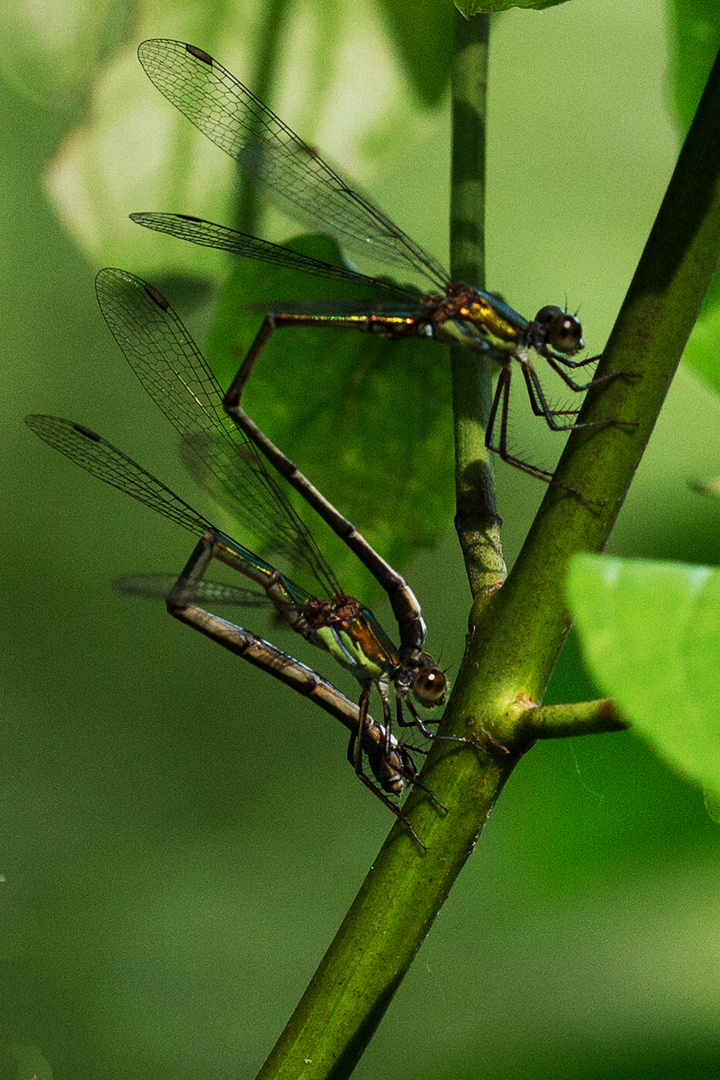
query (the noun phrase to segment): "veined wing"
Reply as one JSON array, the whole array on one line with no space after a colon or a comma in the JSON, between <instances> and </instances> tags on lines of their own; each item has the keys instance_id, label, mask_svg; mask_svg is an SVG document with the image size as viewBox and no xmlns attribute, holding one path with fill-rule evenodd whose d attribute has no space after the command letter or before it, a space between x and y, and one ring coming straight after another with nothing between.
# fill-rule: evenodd
<instances>
[{"instance_id":1,"label":"veined wing","mask_svg":"<svg viewBox=\"0 0 720 1080\"><path fill-rule=\"evenodd\" d=\"M45 442L66 456L79 466L106 483L129 495L197 536L217 531L212 523L136 462L91 429L66 419L45 415L30 415L25 418L26 424Z\"/></svg>"},{"instance_id":2,"label":"veined wing","mask_svg":"<svg viewBox=\"0 0 720 1080\"><path fill-rule=\"evenodd\" d=\"M419 323L428 320L428 312L417 296L412 297L408 295L402 304L402 297L392 302L379 301L372 299L287 300L255 302L243 306L241 311L251 313L269 313L305 316L350 317L356 318L373 316L392 318L407 318Z\"/></svg>"},{"instance_id":3,"label":"veined wing","mask_svg":"<svg viewBox=\"0 0 720 1080\"><path fill-rule=\"evenodd\" d=\"M225 535L206 518L138 463L95 432L85 426L63 418L36 414L25 417L25 422L42 440L94 476L198 536L208 532L221 536ZM281 611L282 605L273 598L249 589L217 582L201 581L195 595L202 599L253 607L272 606ZM145 580L153 585L148 595L165 598L177 580L177 575L144 575ZM259 559L247 548L226 536L226 542L253 563L269 566ZM127 582L127 587L118 591L139 593L140 575L117 580ZM304 600L309 595L287 577L288 592ZM129 584L135 582L134 590Z\"/></svg>"},{"instance_id":4,"label":"veined wing","mask_svg":"<svg viewBox=\"0 0 720 1080\"><path fill-rule=\"evenodd\" d=\"M130 215L131 220L147 228L203 246L226 251L237 256L259 260L274 265L296 269L302 272L336 280L341 280L391 293L404 298L415 298L415 294L395 284L354 271L347 267L337 266L294 251L286 247L189 215L153 212L138 212Z\"/></svg>"},{"instance_id":5,"label":"veined wing","mask_svg":"<svg viewBox=\"0 0 720 1080\"><path fill-rule=\"evenodd\" d=\"M142 385L183 438L186 452L193 455L214 479L237 519L275 551L287 557L294 567L303 566L324 593L332 595L342 590L310 533L251 442L239 433L222 409L222 392L217 380L178 316L158 291L133 274L108 267L97 274L96 289L100 309L112 333Z\"/></svg>"},{"instance_id":6,"label":"veined wing","mask_svg":"<svg viewBox=\"0 0 720 1080\"><path fill-rule=\"evenodd\" d=\"M141 64L156 87L207 136L240 164L255 182L291 217L318 230L328 233L347 249L422 276L443 291L449 278L442 266L400 229L366 196L356 189L311 146L302 140L226 69L198 47L167 39L153 39L142 42L137 51Z\"/></svg>"},{"instance_id":7,"label":"veined wing","mask_svg":"<svg viewBox=\"0 0 720 1080\"><path fill-rule=\"evenodd\" d=\"M193 602L204 604L220 604L245 608L279 606L266 595L250 589L203 578L193 584ZM178 580L178 574L156 573L123 575L114 579L112 583L114 590L123 595L164 600Z\"/></svg>"}]
</instances>

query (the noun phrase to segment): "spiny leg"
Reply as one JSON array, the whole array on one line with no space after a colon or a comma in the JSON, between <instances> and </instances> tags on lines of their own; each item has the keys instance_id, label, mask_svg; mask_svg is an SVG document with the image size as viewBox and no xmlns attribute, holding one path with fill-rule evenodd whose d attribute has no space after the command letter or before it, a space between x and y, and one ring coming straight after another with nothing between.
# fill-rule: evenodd
<instances>
[{"instance_id":1,"label":"spiny leg","mask_svg":"<svg viewBox=\"0 0 720 1080\"><path fill-rule=\"evenodd\" d=\"M358 736L356 740L354 765L356 774L367 786L373 787L383 800L387 802L387 796L379 791L365 775L362 769L363 739L367 725L367 716L371 687L363 687L359 708L361 721L358 730ZM382 684L376 684L381 698L383 711L383 720L385 735L383 752L385 760L389 761L391 756L394 752L391 730L391 714L387 690ZM427 793L443 810L447 810L430 789L425 786L418 778L414 767L412 772L404 772L404 778L414 786L417 786ZM397 816L407 824L414 836L418 839L404 815L400 814L397 807L390 803L391 808L396 812Z\"/></svg>"},{"instance_id":2,"label":"spiny leg","mask_svg":"<svg viewBox=\"0 0 720 1080\"><path fill-rule=\"evenodd\" d=\"M437 734L431 731L427 726L425 721L418 713L408 695L396 692L396 719L399 726L404 727L409 727L414 726L418 728L425 738L432 740L438 738ZM406 720L403 713L403 703L405 704L412 718L410 721ZM437 723L440 721L435 720L431 723Z\"/></svg>"},{"instance_id":3,"label":"spiny leg","mask_svg":"<svg viewBox=\"0 0 720 1080\"><path fill-rule=\"evenodd\" d=\"M569 368L576 369L584 367L600 360L603 354L588 357L579 361L570 359L569 357L553 351L548 348L540 353L548 360L551 358L561 363Z\"/></svg>"},{"instance_id":4,"label":"spiny leg","mask_svg":"<svg viewBox=\"0 0 720 1080\"><path fill-rule=\"evenodd\" d=\"M492 442L497 412L500 400L504 392L505 384L509 377L508 365L504 364L500 370L496 387L488 418L485 436L485 444L488 449L494 452L499 452Z\"/></svg>"},{"instance_id":5,"label":"spiny leg","mask_svg":"<svg viewBox=\"0 0 720 1080\"><path fill-rule=\"evenodd\" d=\"M405 825L413 838L423 850L427 850L425 845L420 839L411 822L398 806L393 803L385 792L364 773L363 766L363 728L359 728L352 732L348 743L347 754L348 760L352 766L357 777L394 815L401 822ZM402 768L398 767L398 775L406 782L413 785L419 784L414 768L410 769L403 764ZM385 761L389 761L386 755ZM407 761L411 761L408 755ZM400 762L398 757L398 766Z\"/></svg>"},{"instance_id":6,"label":"spiny leg","mask_svg":"<svg viewBox=\"0 0 720 1080\"><path fill-rule=\"evenodd\" d=\"M498 454L502 460L524 472L548 483L552 482L552 474L548 471L532 465L509 454L507 447L507 433L510 385L511 381L511 368L508 362L501 369L488 420L485 439L486 447L491 451ZM498 445L494 445L493 438L498 409L500 409L500 433Z\"/></svg>"},{"instance_id":7,"label":"spiny leg","mask_svg":"<svg viewBox=\"0 0 720 1080\"><path fill-rule=\"evenodd\" d=\"M447 813L450 809L439 800L433 791L416 777L413 781L413 786L417 786L427 794L437 806ZM402 704L399 695L396 699L396 710L398 723L402 726L417 726L413 723L407 723L402 715ZM447 738L454 741L454 737L443 737L429 731L421 722L417 725L425 736L430 739L443 739ZM469 740L461 739L462 742L469 742ZM419 750L422 754L427 752Z\"/></svg>"},{"instance_id":8,"label":"spiny leg","mask_svg":"<svg viewBox=\"0 0 720 1080\"><path fill-rule=\"evenodd\" d=\"M540 412L535 414L544 417L549 428L553 431L569 431L581 428L606 425L613 422L608 420L588 421L580 423L576 422L569 424L557 424L554 417L565 415L576 415L579 410L552 410L549 406L536 371L529 361L520 361L531 401L533 401L533 392L536 396L540 406Z\"/></svg>"},{"instance_id":9,"label":"spiny leg","mask_svg":"<svg viewBox=\"0 0 720 1080\"><path fill-rule=\"evenodd\" d=\"M472 740L462 736L442 735L427 728L427 723L438 724L439 720L426 721L421 717L409 695L396 694L396 717L398 725L404 727L417 727L426 738L432 741L450 741L472 746L484 752L486 752ZM408 710L412 717L412 721L405 720L403 713L403 703Z\"/></svg>"},{"instance_id":10,"label":"spiny leg","mask_svg":"<svg viewBox=\"0 0 720 1080\"><path fill-rule=\"evenodd\" d=\"M557 482L550 471L542 469L510 454L507 447L507 439L509 404L509 393L511 377L511 368L508 363L501 370L495 395L490 411L485 441L488 449L498 454L502 460L524 472L553 486L565 491L584 502L593 505L603 505L585 497L578 489ZM497 446L492 442L496 415L500 406L500 438ZM554 430L565 430L584 425L573 425L566 429L556 426ZM552 410L547 409L552 417ZM541 413L547 419L546 413Z\"/></svg>"},{"instance_id":11,"label":"spiny leg","mask_svg":"<svg viewBox=\"0 0 720 1080\"><path fill-rule=\"evenodd\" d=\"M593 387L615 379L619 373L611 372L604 375L595 377L585 384L580 384L574 381L568 372L564 370L561 364L576 369L599 358L594 357L578 363L573 362L564 357L548 352L543 354L548 364L563 380L569 388L576 392L583 392Z\"/></svg>"},{"instance_id":12,"label":"spiny leg","mask_svg":"<svg viewBox=\"0 0 720 1080\"><path fill-rule=\"evenodd\" d=\"M532 410L535 416L539 416L576 415L579 413L579 409L556 410L548 408L547 402L542 392L538 395L532 376L536 374L533 367L529 361L527 362L521 362L521 366Z\"/></svg>"},{"instance_id":13,"label":"spiny leg","mask_svg":"<svg viewBox=\"0 0 720 1080\"><path fill-rule=\"evenodd\" d=\"M369 704L371 689L369 685L363 686L358 706L358 736L356 740L356 756L353 762L356 773L362 772L363 737L367 724ZM390 747L386 737L386 744L385 751L387 755L390 751Z\"/></svg>"}]
</instances>

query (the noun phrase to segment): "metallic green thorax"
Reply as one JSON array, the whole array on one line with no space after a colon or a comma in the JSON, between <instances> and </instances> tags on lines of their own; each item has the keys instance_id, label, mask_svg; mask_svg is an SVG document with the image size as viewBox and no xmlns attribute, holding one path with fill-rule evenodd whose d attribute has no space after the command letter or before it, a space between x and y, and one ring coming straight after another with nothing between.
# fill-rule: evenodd
<instances>
[{"instance_id":1,"label":"metallic green thorax","mask_svg":"<svg viewBox=\"0 0 720 1080\"><path fill-rule=\"evenodd\" d=\"M362 682L387 678L401 666L398 651L372 613L351 596L340 593L328 601L312 597L269 563L236 541L224 536L215 536L215 553L219 559L257 584L264 590L272 604L293 630L325 650Z\"/></svg>"},{"instance_id":2,"label":"metallic green thorax","mask_svg":"<svg viewBox=\"0 0 720 1080\"><path fill-rule=\"evenodd\" d=\"M433 303L433 336L442 341L478 348L491 354L501 354L498 359L515 356L519 350L527 348L531 324L521 315L495 297L467 286L458 286L446 297L428 300L428 304Z\"/></svg>"}]
</instances>

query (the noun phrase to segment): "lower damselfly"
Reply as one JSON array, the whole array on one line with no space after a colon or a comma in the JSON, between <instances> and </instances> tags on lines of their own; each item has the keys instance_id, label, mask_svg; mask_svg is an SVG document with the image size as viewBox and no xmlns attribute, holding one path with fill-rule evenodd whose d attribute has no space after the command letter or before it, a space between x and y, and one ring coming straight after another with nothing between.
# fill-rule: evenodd
<instances>
[{"instance_id":1,"label":"lower damselfly","mask_svg":"<svg viewBox=\"0 0 720 1080\"><path fill-rule=\"evenodd\" d=\"M349 597L339 597L323 603L312 597L266 561L216 528L211 522L140 465L90 429L66 419L44 415L28 415L25 423L44 441L96 477L118 489L201 538L178 579L159 577L120 579L119 590L136 595L158 596L161 581L169 613L308 697L351 730L348 757L361 781L407 826L416 841L423 846L409 820L387 795L400 795L407 784L419 786L440 806L431 791L419 781L409 749L393 735L388 726L379 725L364 709L349 700L319 674L258 636L199 607L197 601L206 598L237 602L233 594L247 592L241 602L246 606L269 605L297 632L350 667L350 651L360 636L368 634L380 645L384 636L371 615ZM210 561L217 560L256 582L265 595L202 580ZM377 783L373 783L362 771L365 756Z\"/></svg>"},{"instance_id":2,"label":"lower damselfly","mask_svg":"<svg viewBox=\"0 0 720 1080\"><path fill-rule=\"evenodd\" d=\"M117 342L140 382L181 436L181 453L196 477L275 558L284 558L308 586L293 586L295 607L301 596L307 611L312 606L315 626L332 617L333 633L325 644L340 663L354 674L361 686L361 715L367 710L373 685L381 695L384 726L391 727L388 685L395 687L397 721L404 726L403 705L409 710L411 720L428 738L432 735L413 703L413 697L426 707L443 705L448 684L445 675L423 649L425 628L418 602L404 579L381 558L348 522L345 539L386 590L397 618L402 643L398 650L371 611L343 590L310 531L255 448L223 411L221 388L194 341L166 299L155 288L126 271L107 268L97 274L96 289L101 311ZM281 596L281 604L287 604L288 596ZM292 605L280 610L292 613Z\"/></svg>"},{"instance_id":3,"label":"lower damselfly","mask_svg":"<svg viewBox=\"0 0 720 1080\"><path fill-rule=\"evenodd\" d=\"M548 401L530 355L535 351L573 392L582 392L614 376L607 375L579 384L571 374L599 358L574 359L584 347L580 320L560 306L544 305L530 321L493 294L452 279L439 262L392 222L371 200L286 125L226 69L199 47L168 39L151 39L140 44L137 56L154 85L207 136L234 159L250 179L264 191L271 202L298 221L335 238L344 249L416 276L432 289L429 293L370 277L349 268L328 264L244 233L184 214L138 213L130 215L140 225L199 244L277 265L370 287L384 295L386 301L282 302L264 304L265 318L247 354L228 403L231 409L238 404L245 383L272 334L282 327L307 326L354 329L392 339L429 338L446 344L462 346L499 363L500 373L486 427L486 446L509 464L550 483L553 474L511 453L508 446L509 393L514 362L520 365L533 413L544 418L551 431L567 431L613 421L576 422L578 409L554 409Z\"/></svg>"}]
</instances>

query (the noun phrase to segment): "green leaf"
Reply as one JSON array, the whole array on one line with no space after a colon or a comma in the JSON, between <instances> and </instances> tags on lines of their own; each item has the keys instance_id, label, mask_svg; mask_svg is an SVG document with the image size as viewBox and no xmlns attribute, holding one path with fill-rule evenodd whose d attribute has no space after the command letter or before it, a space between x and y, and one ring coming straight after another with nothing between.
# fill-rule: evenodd
<instances>
[{"instance_id":1,"label":"green leaf","mask_svg":"<svg viewBox=\"0 0 720 1080\"><path fill-rule=\"evenodd\" d=\"M146 78L135 55L139 40L160 33L153 7L141 4L131 42L108 63L92 70L88 56L108 57L107 38L116 47L118 35L106 29L101 48L82 38L67 67L84 91L94 73L87 115L64 137L47 172L46 185L58 217L92 264L128 265L152 281L174 273L201 283L215 279L219 259L212 250L184 245L138 228L127 220L133 210L172 210L238 226L238 172L230 158L205 138ZM339 14L320 19L307 34L283 33L284 22L272 21L274 5L249 5L239 33L236 9L214 2L202 5L174 1L165 11L166 33L202 47L251 88L272 93L271 105L325 155L339 158L361 182L396 167L398 138L413 144L427 138L427 119L408 90L406 72L423 100L436 102L447 82L449 37L440 30L449 17L434 3L429 35L418 35L405 18L398 49L403 65L386 63L383 78L368 85L366 55L387 57L390 47L377 12L360 33L355 19ZM33 65L43 70L43 79L29 79L39 84L38 96L45 96L45 84L62 82L62 72L56 77L42 50L29 62L9 30L13 46L0 62L0 71L17 68L27 79ZM298 65L303 77L277 78L288 63ZM399 25L400 15L395 7L385 20ZM288 4L286 15L294 19L295 4ZM390 5L407 0L385 0ZM259 195L258 207L267 205Z\"/></svg>"},{"instance_id":2,"label":"green leaf","mask_svg":"<svg viewBox=\"0 0 720 1080\"><path fill-rule=\"evenodd\" d=\"M672 9L673 16L671 37L672 59L671 95L682 131L688 130L715 58L720 48L720 9L716 0L673 0ZM707 297L700 317L684 354L684 359L716 392L720 392L720 369L717 362L718 348L720 344L720 283L716 275Z\"/></svg>"},{"instance_id":3,"label":"green leaf","mask_svg":"<svg viewBox=\"0 0 720 1080\"><path fill-rule=\"evenodd\" d=\"M621 713L633 722L657 752L685 776L703 785L711 799L720 795L720 572L710 567L580 555L572 561L568 584L568 594L589 668L600 689L614 698Z\"/></svg>"},{"instance_id":4,"label":"green leaf","mask_svg":"<svg viewBox=\"0 0 720 1080\"><path fill-rule=\"evenodd\" d=\"M672 91L674 102L683 130L688 130L711 68L720 47L720 11L716 0L674 0L671 6L672 24L671 41L672 55Z\"/></svg>"},{"instance_id":5,"label":"green leaf","mask_svg":"<svg viewBox=\"0 0 720 1080\"><path fill-rule=\"evenodd\" d=\"M428 107L436 107L449 84L453 34L451 5L433 0L377 0L388 28L388 35L396 50L406 73L423 104ZM418 26L422 27L422 33L418 33Z\"/></svg>"},{"instance_id":6,"label":"green leaf","mask_svg":"<svg viewBox=\"0 0 720 1080\"><path fill-rule=\"evenodd\" d=\"M0 54L0 74L26 99L52 109L68 109L80 102L102 65L133 33L133 8L126 4L116 4L109 0L69 0L60 5L42 0L37 5L18 0L5 0L0 7L0 34L3 44Z\"/></svg>"},{"instance_id":7,"label":"green leaf","mask_svg":"<svg viewBox=\"0 0 720 1080\"><path fill-rule=\"evenodd\" d=\"M568 1L566 0L455 0L455 6L467 19L481 13L487 13L496 14L514 8L522 8L539 10L555 6Z\"/></svg>"},{"instance_id":8,"label":"green leaf","mask_svg":"<svg viewBox=\"0 0 720 1080\"><path fill-rule=\"evenodd\" d=\"M717 360L720 342L720 279L716 274L700 315L684 353L684 360L716 393L720 393L720 365Z\"/></svg>"},{"instance_id":9,"label":"green leaf","mask_svg":"<svg viewBox=\"0 0 720 1080\"><path fill-rule=\"evenodd\" d=\"M436 543L452 519L454 490L448 359L444 348L428 340L389 341L368 334L317 327L281 329L271 340L260 359L244 399L248 412L308 477L354 523L393 566L404 567L417 552ZM247 260L239 260L226 286L208 342L208 358L223 387L229 384L262 322L262 315L240 311L249 304L301 299L366 298L378 294L351 285ZM304 237L290 243L293 248L328 262L342 263L336 242L326 237ZM343 587L357 595L358 561L342 544L339 570ZM367 599L367 587L358 594Z\"/></svg>"}]
</instances>

